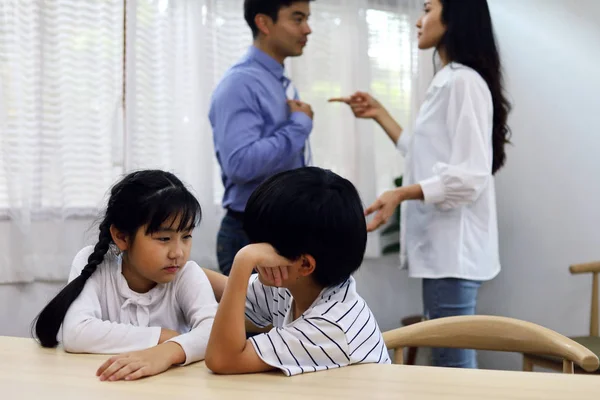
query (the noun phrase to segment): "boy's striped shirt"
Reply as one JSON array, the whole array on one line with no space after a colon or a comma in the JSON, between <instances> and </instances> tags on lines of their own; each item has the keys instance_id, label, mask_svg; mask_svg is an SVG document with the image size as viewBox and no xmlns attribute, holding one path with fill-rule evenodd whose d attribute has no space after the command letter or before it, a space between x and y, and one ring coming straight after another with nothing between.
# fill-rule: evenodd
<instances>
[{"instance_id":1,"label":"boy's striped shirt","mask_svg":"<svg viewBox=\"0 0 600 400\"><path fill-rule=\"evenodd\" d=\"M250 278L246 301L246 317L258 327L264 327L272 324L273 328L270 332L250 338L256 351L264 362L281 370L288 376L360 363L390 363L389 355L380 330L374 317L366 303L356 292L355 280L351 277L340 285L324 289L309 309L301 317L292 322L292 297L288 289L265 286L258 280L258 275L254 274Z\"/></svg>"}]
</instances>

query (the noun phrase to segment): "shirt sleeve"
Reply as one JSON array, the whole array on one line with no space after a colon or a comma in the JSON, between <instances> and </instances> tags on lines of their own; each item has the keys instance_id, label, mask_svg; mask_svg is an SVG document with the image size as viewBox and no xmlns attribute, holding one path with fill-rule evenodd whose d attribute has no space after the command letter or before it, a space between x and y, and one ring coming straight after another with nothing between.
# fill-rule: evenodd
<instances>
[{"instance_id":1,"label":"shirt sleeve","mask_svg":"<svg viewBox=\"0 0 600 400\"><path fill-rule=\"evenodd\" d=\"M446 125L450 133L451 147L451 156L448 163L436 163L433 168L433 176L420 182L426 203L436 204L440 209L448 210L468 204L477 200L484 189L491 182L492 156L491 138L492 126L492 109L489 91L486 85L478 80L471 71L460 71L450 85L450 89Z\"/></svg>"},{"instance_id":2,"label":"shirt sleeve","mask_svg":"<svg viewBox=\"0 0 600 400\"><path fill-rule=\"evenodd\" d=\"M260 329L273 324L273 318L270 311L272 302L273 293L271 288L267 288L258 280L258 274L252 274L249 279L248 289L246 299L245 315L247 319Z\"/></svg>"},{"instance_id":3,"label":"shirt sleeve","mask_svg":"<svg viewBox=\"0 0 600 400\"><path fill-rule=\"evenodd\" d=\"M215 141L219 154L219 158L225 175L234 183L241 184L264 179L276 173L284 170L289 161L289 156L303 151L307 139L312 129L312 120L306 114L299 112L292 113L288 121L269 136L264 136L265 123L256 91L251 85L256 83L249 81L247 76L231 75L228 81L222 83L225 87L213 100L211 107L211 118L213 125Z\"/></svg>"},{"instance_id":4,"label":"shirt sleeve","mask_svg":"<svg viewBox=\"0 0 600 400\"><path fill-rule=\"evenodd\" d=\"M183 365L184 365L204 359L209 338L218 305L215 298L214 293L206 275L197 264L193 262L189 262L181 272L181 276L178 279L175 290L177 302L180 306L186 320L191 327L190 331L169 340L178 343L183 349L186 355L186 360Z\"/></svg>"},{"instance_id":5,"label":"shirt sleeve","mask_svg":"<svg viewBox=\"0 0 600 400\"><path fill-rule=\"evenodd\" d=\"M301 318L292 324L282 328L274 328L270 332L251 337L250 339L259 357L266 363L283 371L285 375L290 376L308 372L312 372L345 366L350 364L347 339L343 329L336 323L325 318L311 317L313 318Z\"/></svg>"},{"instance_id":6,"label":"shirt sleeve","mask_svg":"<svg viewBox=\"0 0 600 400\"><path fill-rule=\"evenodd\" d=\"M100 281L100 271L96 271L87 281L81 293L71 305L65 316L62 328L63 346L65 351L75 353L88 353L115 354L146 349L157 345L161 331L161 327L141 327L102 320L101 306L99 299L103 292Z\"/></svg>"},{"instance_id":7,"label":"shirt sleeve","mask_svg":"<svg viewBox=\"0 0 600 400\"><path fill-rule=\"evenodd\" d=\"M406 130L404 130L401 134L396 144L396 147L403 157L405 157L408 151L408 149L410 142L412 134Z\"/></svg>"}]
</instances>

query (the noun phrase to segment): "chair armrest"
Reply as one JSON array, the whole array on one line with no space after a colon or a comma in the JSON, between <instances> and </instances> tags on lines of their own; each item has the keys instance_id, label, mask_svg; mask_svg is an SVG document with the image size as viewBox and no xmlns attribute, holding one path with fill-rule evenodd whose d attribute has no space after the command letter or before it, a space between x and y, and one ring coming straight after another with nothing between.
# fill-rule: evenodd
<instances>
[{"instance_id":1,"label":"chair armrest","mask_svg":"<svg viewBox=\"0 0 600 400\"><path fill-rule=\"evenodd\" d=\"M592 273L600 273L600 261L596 261L596 262L585 263L579 264L575 264L570 266L569 270L571 274Z\"/></svg>"}]
</instances>

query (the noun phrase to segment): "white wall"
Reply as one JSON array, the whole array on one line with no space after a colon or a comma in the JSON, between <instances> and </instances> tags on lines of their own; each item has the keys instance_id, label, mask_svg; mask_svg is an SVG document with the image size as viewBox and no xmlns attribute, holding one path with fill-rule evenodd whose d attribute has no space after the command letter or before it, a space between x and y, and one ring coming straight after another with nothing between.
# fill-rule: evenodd
<instances>
[{"instance_id":1,"label":"white wall","mask_svg":"<svg viewBox=\"0 0 600 400\"><path fill-rule=\"evenodd\" d=\"M37 282L33 283L13 284L4 284L0 285L0 336L10 336L29 337L31 324L33 320L45 305L62 287L64 283L56 283Z\"/></svg>"},{"instance_id":2,"label":"white wall","mask_svg":"<svg viewBox=\"0 0 600 400\"><path fill-rule=\"evenodd\" d=\"M569 276L568 264L600 259L600 25L596 22L600 11L600 0L489 0L503 57L509 91L514 103L514 110L510 117L514 146L509 149L507 167L498 175L497 184L502 271L497 279L482 287L478 312L515 317L535 322L568 335L588 334L591 283L590 276ZM495 368L521 368L521 360L517 355L480 354L480 365Z\"/></svg>"}]
</instances>

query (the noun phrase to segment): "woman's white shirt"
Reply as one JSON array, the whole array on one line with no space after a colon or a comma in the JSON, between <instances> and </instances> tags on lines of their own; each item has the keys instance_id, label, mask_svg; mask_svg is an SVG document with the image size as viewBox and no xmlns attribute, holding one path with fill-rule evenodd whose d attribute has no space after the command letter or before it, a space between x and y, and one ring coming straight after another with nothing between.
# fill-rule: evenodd
<instances>
[{"instance_id":1,"label":"woman's white shirt","mask_svg":"<svg viewBox=\"0 0 600 400\"><path fill-rule=\"evenodd\" d=\"M457 63L450 63L436 74L429 88L416 120L413 132L404 131L396 145L406 158L406 168L402 185L420 184L424 194L424 201L403 201L401 212L401 265L409 268L409 276L419 278L457 278L475 280L489 280L500 272L495 191L492 169L493 152L492 147L493 107L491 92L482 77L473 69Z\"/></svg>"},{"instance_id":2,"label":"woman's white shirt","mask_svg":"<svg viewBox=\"0 0 600 400\"><path fill-rule=\"evenodd\" d=\"M216 312L217 305L211 285L203 270L194 262L190 261L178 272L173 281L166 284L158 284L147 293L138 293L131 290L121 272L122 258L109 252L86 283L82 292L72 304L65 317L62 328L63 345L66 351L81 353L120 353L141 350L157 345L161 332L161 328L169 328L182 334L170 340L179 344L186 354L186 364L203 359ZM69 278L69 282L80 274L93 250L91 246L81 250L74 259Z\"/></svg>"}]
</instances>

